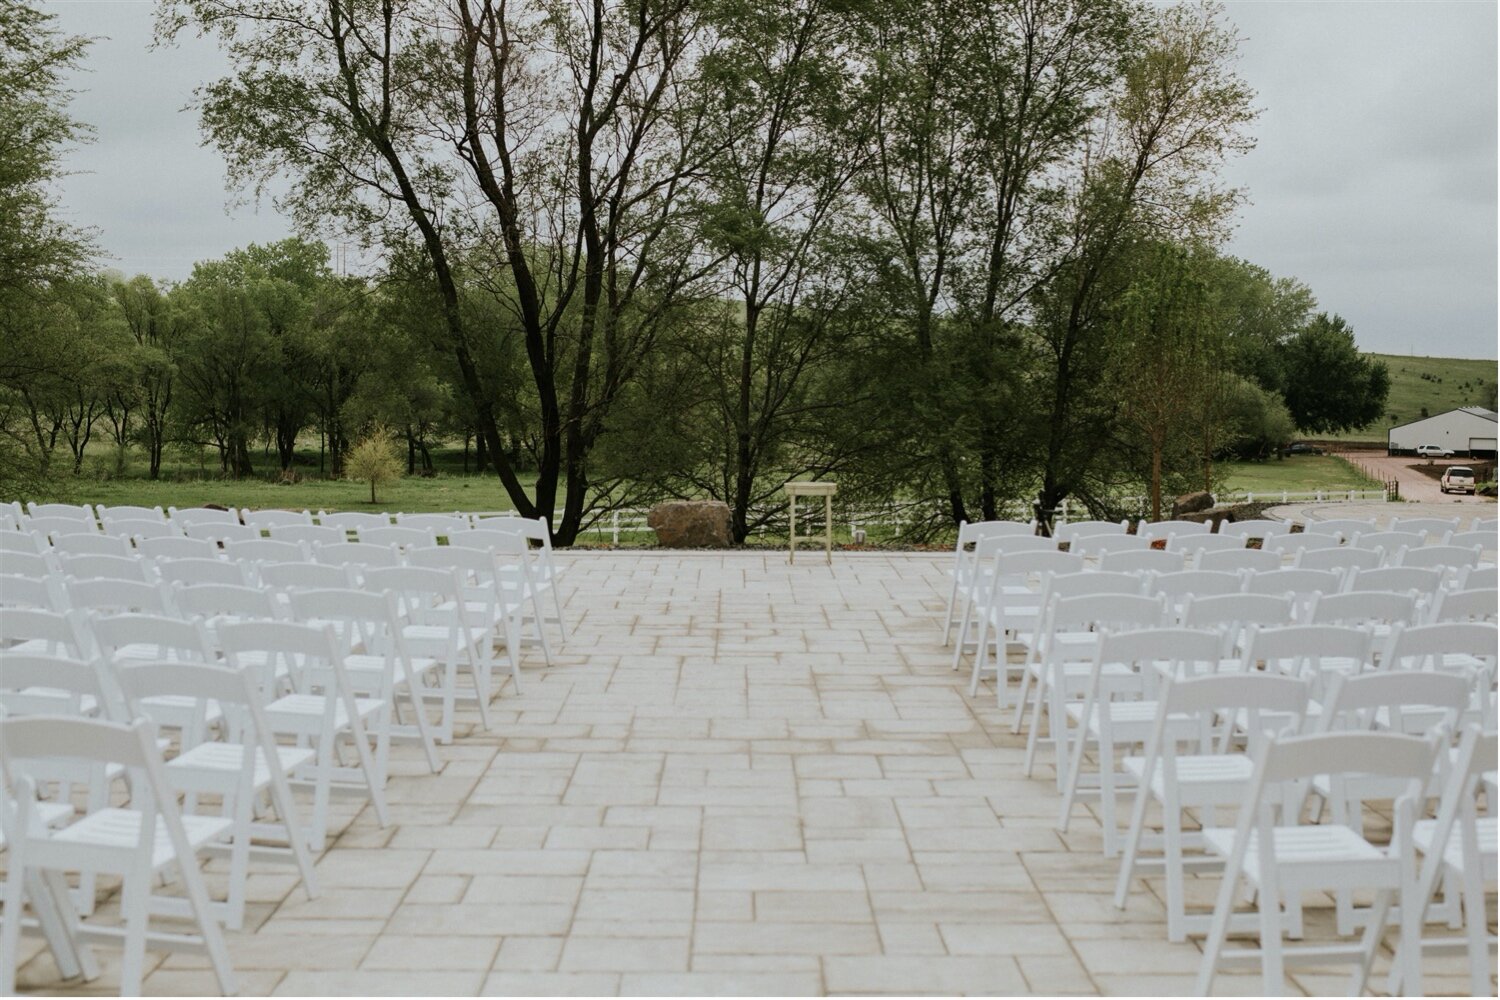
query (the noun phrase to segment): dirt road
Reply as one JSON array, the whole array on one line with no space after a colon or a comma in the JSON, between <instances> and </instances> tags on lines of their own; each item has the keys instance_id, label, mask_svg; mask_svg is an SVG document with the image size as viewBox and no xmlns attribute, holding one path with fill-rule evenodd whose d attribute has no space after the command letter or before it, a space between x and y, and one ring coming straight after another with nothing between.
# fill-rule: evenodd
<instances>
[{"instance_id":1,"label":"dirt road","mask_svg":"<svg viewBox=\"0 0 1500 1000\"><path fill-rule=\"evenodd\" d=\"M1486 504L1495 502L1486 498L1460 494L1442 494L1438 481L1410 467L1422 461L1414 456L1389 456L1380 452L1359 451L1338 455L1366 470L1372 476L1385 481L1396 480L1399 484L1399 494L1407 501L1442 503L1454 502ZM1433 461L1438 467L1469 464L1467 459L1444 459Z\"/></svg>"}]
</instances>

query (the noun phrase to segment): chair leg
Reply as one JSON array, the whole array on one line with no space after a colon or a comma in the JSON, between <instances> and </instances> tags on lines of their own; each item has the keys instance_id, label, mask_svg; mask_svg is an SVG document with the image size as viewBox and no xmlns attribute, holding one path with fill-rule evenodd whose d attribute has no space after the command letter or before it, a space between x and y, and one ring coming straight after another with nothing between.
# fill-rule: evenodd
<instances>
[{"instance_id":1,"label":"chair leg","mask_svg":"<svg viewBox=\"0 0 1500 1000\"><path fill-rule=\"evenodd\" d=\"M550 589L557 618L561 643L565 644L569 637L569 631L563 611L559 590L558 582L555 576L550 579Z\"/></svg>"},{"instance_id":2,"label":"chair leg","mask_svg":"<svg viewBox=\"0 0 1500 1000\"><path fill-rule=\"evenodd\" d=\"M1044 682L1045 674L1039 676L1034 687L1032 710L1029 726L1026 751L1023 763L1023 773L1028 779L1032 776L1035 758L1040 735L1040 720L1042 713L1042 705L1047 685Z\"/></svg>"},{"instance_id":3,"label":"chair leg","mask_svg":"<svg viewBox=\"0 0 1500 1000\"><path fill-rule=\"evenodd\" d=\"M1273 882L1269 881L1261 887L1258 903L1262 973L1262 990L1264 996L1281 996L1284 990L1284 964L1282 946L1283 926L1278 888Z\"/></svg>"},{"instance_id":4,"label":"chair leg","mask_svg":"<svg viewBox=\"0 0 1500 1000\"><path fill-rule=\"evenodd\" d=\"M1139 788L1132 814L1131 825L1128 832L1115 892L1114 903L1117 909L1124 909L1127 902L1137 856L1143 835L1145 814L1148 804L1147 799L1149 795L1149 779ZM1171 917L1169 909L1169 940L1170 936Z\"/></svg>"},{"instance_id":5,"label":"chair leg","mask_svg":"<svg viewBox=\"0 0 1500 1000\"><path fill-rule=\"evenodd\" d=\"M414 721L431 773L437 773L441 767L435 751L434 741L425 712L425 700L423 696L426 689L417 675L414 673L407 676L406 693L413 706Z\"/></svg>"},{"instance_id":6,"label":"chair leg","mask_svg":"<svg viewBox=\"0 0 1500 1000\"><path fill-rule=\"evenodd\" d=\"M947 646L950 640L953 622L953 610L957 594L960 574L956 563L953 572L949 595L945 611L945 621L943 637L943 645Z\"/></svg>"},{"instance_id":7,"label":"chair leg","mask_svg":"<svg viewBox=\"0 0 1500 1000\"><path fill-rule=\"evenodd\" d=\"M1168 918L1168 941L1180 943L1187 940L1185 889L1185 873L1183 857L1183 842L1180 812L1175 812L1170 816L1164 817L1163 832L1165 877L1166 881Z\"/></svg>"},{"instance_id":8,"label":"chair leg","mask_svg":"<svg viewBox=\"0 0 1500 1000\"><path fill-rule=\"evenodd\" d=\"M1227 865L1212 918L1208 935L1204 943L1203 955L1194 990L1195 996L1208 996L1216 976L1220 956L1227 933L1230 917L1233 912L1238 878L1238 866Z\"/></svg>"},{"instance_id":9,"label":"chair leg","mask_svg":"<svg viewBox=\"0 0 1500 1000\"><path fill-rule=\"evenodd\" d=\"M1027 698L1032 681L1032 669L1038 665L1033 654L1035 650L1028 648L1026 655L1023 662L1022 679L1016 703L1016 707L1011 730L1013 734L1018 734L1021 730Z\"/></svg>"},{"instance_id":10,"label":"chair leg","mask_svg":"<svg viewBox=\"0 0 1500 1000\"><path fill-rule=\"evenodd\" d=\"M3 917L0 921L0 995L12 996L16 994L15 984L18 962L19 939L25 896L25 861L17 844L11 844L3 895Z\"/></svg>"},{"instance_id":11,"label":"chair leg","mask_svg":"<svg viewBox=\"0 0 1500 1000\"><path fill-rule=\"evenodd\" d=\"M983 669L987 659L987 627L989 615L985 614L980 617L978 624L976 647L973 657L969 693L971 697L977 696Z\"/></svg>"},{"instance_id":12,"label":"chair leg","mask_svg":"<svg viewBox=\"0 0 1500 1000\"><path fill-rule=\"evenodd\" d=\"M1471 980L1471 990L1474 996L1484 996L1491 993L1490 976L1494 966L1489 957L1489 944L1483 886L1475 873L1466 873L1462 901ZM1420 957L1416 974L1420 974ZM1420 934L1420 923L1417 929Z\"/></svg>"},{"instance_id":13,"label":"chair leg","mask_svg":"<svg viewBox=\"0 0 1500 1000\"><path fill-rule=\"evenodd\" d=\"M151 873L147 868L125 874L121 896L121 913L124 924L124 936L120 980L120 996L140 996L144 967Z\"/></svg>"}]
</instances>

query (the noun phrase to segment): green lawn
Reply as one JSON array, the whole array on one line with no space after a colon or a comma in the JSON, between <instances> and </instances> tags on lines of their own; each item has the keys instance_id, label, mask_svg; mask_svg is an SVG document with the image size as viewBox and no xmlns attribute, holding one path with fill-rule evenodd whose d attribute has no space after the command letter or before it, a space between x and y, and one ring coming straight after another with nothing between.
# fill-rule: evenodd
<instances>
[{"instance_id":1,"label":"green lawn","mask_svg":"<svg viewBox=\"0 0 1500 1000\"><path fill-rule=\"evenodd\" d=\"M289 486L263 480L234 481L213 479L156 482L132 478L103 481L80 479L68 485L68 498L75 502L187 507L214 504L254 509L381 510L416 512L438 512L458 510L487 511L510 510L513 506L496 476L437 476L432 478L406 477L379 490L379 503L369 504L369 485L348 481L308 479Z\"/></svg>"},{"instance_id":2,"label":"green lawn","mask_svg":"<svg viewBox=\"0 0 1500 1000\"><path fill-rule=\"evenodd\" d=\"M1381 483L1366 476L1358 469L1342 459L1331 456L1300 455L1278 460L1273 459L1262 462L1230 462L1219 466L1225 477L1227 490L1236 492L1271 493L1284 491L1299 492L1319 490L1378 489Z\"/></svg>"},{"instance_id":3,"label":"green lawn","mask_svg":"<svg viewBox=\"0 0 1500 1000\"><path fill-rule=\"evenodd\" d=\"M1368 440L1386 442L1389 427L1420 419L1423 407L1432 415L1463 406L1484 406L1489 404L1489 388L1497 382L1497 362L1492 360L1370 354L1372 358L1385 362L1390 373L1391 385L1384 416L1367 427L1327 437L1339 440Z\"/></svg>"}]
</instances>

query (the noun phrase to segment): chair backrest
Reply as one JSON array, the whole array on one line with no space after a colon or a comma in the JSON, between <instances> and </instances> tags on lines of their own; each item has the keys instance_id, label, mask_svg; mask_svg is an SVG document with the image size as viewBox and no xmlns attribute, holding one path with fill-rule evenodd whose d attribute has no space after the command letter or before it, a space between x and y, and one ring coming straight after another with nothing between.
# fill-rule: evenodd
<instances>
[{"instance_id":1,"label":"chair backrest","mask_svg":"<svg viewBox=\"0 0 1500 1000\"><path fill-rule=\"evenodd\" d=\"M1478 565L1482 559L1482 551L1478 545L1466 549L1458 546L1438 545L1407 549L1400 553L1397 565L1421 568L1453 568Z\"/></svg>"},{"instance_id":2,"label":"chair backrest","mask_svg":"<svg viewBox=\"0 0 1500 1000\"><path fill-rule=\"evenodd\" d=\"M1367 534L1379 530L1374 520L1350 519L1330 519L1323 521L1307 521L1304 526L1304 533L1335 535L1348 542L1357 534Z\"/></svg>"},{"instance_id":3,"label":"chair backrest","mask_svg":"<svg viewBox=\"0 0 1500 1000\"><path fill-rule=\"evenodd\" d=\"M139 661L182 660L192 662L213 662L216 657L213 641L200 618L187 619L174 616L131 613L105 616L97 615L90 617L90 628L102 657L112 663Z\"/></svg>"},{"instance_id":4,"label":"chair backrest","mask_svg":"<svg viewBox=\"0 0 1500 1000\"><path fill-rule=\"evenodd\" d=\"M1321 775L1364 775L1411 779L1416 795L1432 773L1439 746L1438 741L1391 733L1335 732L1300 736L1281 736L1268 742L1258 768L1267 782L1297 781Z\"/></svg>"},{"instance_id":5,"label":"chair backrest","mask_svg":"<svg viewBox=\"0 0 1500 1000\"><path fill-rule=\"evenodd\" d=\"M69 607L77 611L136 612L167 615L173 611L168 595L160 583L103 579L78 580L66 579L65 588Z\"/></svg>"},{"instance_id":6,"label":"chair backrest","mask_svg":"<svg viewBox=\"0 0 1500 1000\"><path fill-rule=\"evenodd\" d=\"M402 548L414 546L429 546L437 544L437 534L430 529L404 526L386 526L359 529L357 533L359 542L363 544Z\"/></svg>"},{"instance_id":7,"label":"chair backrest","mask_svg":"<svg viewBox=\"0 0 1500 1000\"><path fill-rule=\"evenodd\" d=\"M104 534L129 539L139 539L185 537L179 528L166 521L155 521L140 519L125 519L104 522Z\"/></svg>"},{"instance_id":8,"label":"chair backrest","mask_svg":"<svg viewBox=\"0 0 1500 1000\"><path fill-rule=\"evenodd\" d=\"M334 528L343 531L358 530L370 527L390 526L392 522L389 514L365 512L328 512L319 510L317 517L318 525Z\"/></svg>"},{"instance_id":9,"label":"chair backrest","mask_svg":"<svg viewBox=\"0 0 1500 1000\"><path fill-rule=\"evenodd\" d=\"M100 533L97 523L90 520L86 521L79 518L52 516L29 517L21 526L22 530L29 531L44 538L53 533L61 534L91 532Z\"/></svg>"},{"instance_id":10,"label":"chair backrest","mask_svg":"<svg viewBox=\"0 0 1500 1000\"><path fill-rule=\"evenodd\" d=\"M985 565L1000 553L1058 552L1057 539L1042 536L1015 534L987 535L976 542L972 554L977 564Z\"/></svg>"},{"instance_id":11,"label":"chair backrest","mask_svg":"<svg viewBox=\"0 0 1500 1000\"><path fill-rule=\"evenodd\" d=\"M1349 591L1337 594L1329 593L1320 594L1310 606L1307 619L1310 624L1365 625L1376 624L1411 624L1417 614L1418 602L1415 592Z\"/></svg>"},{"instance_id":12,"label":"chair backrest","mask_svg":"<svg viewBox=\"0 0 1500 1000\"><path fill-rule=\"evenodd\" d=\"M1207 551L1199 553L1196 568L1204 570L1223 571L1247 570L1252 571L1266 571L1281 568L1282 558L1279 553L1245 548L1222 551Z\"/></svg>"},{"instance_id":13,"label":"chair backrest","mask_svg":"<svg viewBox=\"0 0 1500 1000\"><path fill-rule=\"evenodd\" d=\"M291 524L272 527L267 530L270 538L277 540L300 543L312 546L338 544L348 542L347 529L328 525Z\"/></svg>"},{"instance_id":14,"label":"chair backrest","mask_svg":"<svg viewBox=\"0 0 1500 1000\"><path fill-rule=\"evenodd\" d=\"M0 657L0 708L7 717L42 715L82 716L96 710L103 712L110 704L96 663L66 656L8 653Z\"/></svg>"},{"instance_id":15,"label":"chair backrest","mask_svg":"<svg viewBox=\"0 0 1500 1000\"><path fill-rule=\"evenodd\" d=\"M398 526L430 530L440 536L447 537L456 532L461 533L470 530L472 522L469 516L460 512L448 513L397 513L394 520Z\"/></svg>"},{"instance_id":16,"label":"chair backrest","mask_svg":"<svg viewBox=\"0 0 1500 1000\"><path fill-rule=\"evenodd\" d=\"M1421 595L1431 595L1441 586L1445 575L1442 569L1385 566L1372 569L1359 569L1352 572L1345 587L1350 590L1405 592L1413 591Z\"/></svg>"},{"instance_id":17,"label":"chair backrest","mask_svg":"<svg viewBox=\"0 0 1500 1000\"><path fill-rule=\"evenodd\" d=\"M314 561L331 565L349 565L359 567L387 567L401 565L401 554L395 547L378 545L362 542L341 542L333 544L324 544L316 545L313 550Z\"/></svg>"},{"instance_id":18,"label":"chair backrest","mask_svg":"<svg viewBox=\"0 0 1500 1000\"><path fill-rule=\"evenodd\" d=\"M247 586L250 582L241 563L215 559L161 559L155 561L155 569L165 583L189 585L214 584Z\"/></svg>"},{"instance_id":19,"label":"chair backrest","mask_svg":"<svg viewBox=\"0 0 1500 1000\"><path fill-rule=\"evenodd\" d=\"M64 534L53 532L50 537L53 550L61 555L105 555L132 558L135 554L128 539L124 537L107 535L92 532Z\"/></svg>"},{"instance_id":20,"label":"chair backrest","mask_svg":"<svg viewBox=\"0 0 1500 1000\"><path fill-rule=\"evenodd\" d=\"M25 576L37 579L43 579L56 571L56 565L52 555L32 552L0 552L0 572L14 576ZM4 595L0 595L1 602Z\"/></svg>"},{"instance_id":21,"label":"chair backrest","mask_svg":"<svg viewBox=\"0 0 1500 1000\"><path fill-rule=\"evenodd\" d=\"M281 608L270 591L249 586L213 583L189 585L178 583L172 585L172 599L179 612L186 615L196 615L211 619L227 618L267 621L283 618Z\"/></svg>"},{"instance_id":22,"label":"chair backrest","mask_svg":"<svg viewBox=\"0 0 1500 1000\"><path fill-rule=\"evenodd\" d=\"M398 607L413 624L444 624L456 628L461 627L467 615L467 602L463 599L464 589L459 571L453 568L403 566L390 568L373 568L367 571L365 579L367 589L388 593L396 598Z\"/></svg>"},{"instance_id":23,"label":"chair backrest","mask_svg":"<svg viewBox=\"0 0 1500 1000\"><path fill-rule=\"evenodd\" d=\"M1477 621L1482 622L1495 622L1497 618L1497 607L1500 603L1500 592L1493 588L1458 591L1438 590L1428 617L1428 623Z\"/></svg>"},{"instance_id":24,"label":"chair backrest","mask_svg":"<svg viewBox=\"0 0 1500 1000\"><path fill-rule=\"evenodd\" d=\"M1190 554L1219 551L1236 551L1246 548L1246 540L1240 537L1198 533L1185 535L1173 534L1169 539L1167 549Z\"/></svg>"},{"instance_id":25,"label":"chair backrest","mask_svg":"<svg viewBox=\"0 0 1500 1000\"><path fill-rule=\"evenodd\" d=\"M956 549L967 549L982 539L991 537L1035 535L1036 522L986 521L960 524ZM512 531L520 529L519 524L530 524L540 521L544 527L546 522L539 519L527 519L514 516L504 516L491 518L477 518L474 522L474 527ZM534 533L527 536L541 540ZM547 534L550 539L550 530Z\"/></svg>"},{"instance_id":26,"label":"chair backrest","mask_svg":"<svg viewBox=\"0 0 1500 1000\"><path fill-rule=\"evenodd\" d=\"M1367 549L1379 548L1392 555L1404 548L1419 548L1426 544L1426 537L1419 533L1388 531L1371 531L1355 535L1350 541L1351 545Z\"/></svg>"},{"instance_id":27,"label":"chair backrest","mask_svg":"<svg viewBox=\"0 0 1500 1000\"><path fill-rule=\"evenodd\" d=\"M106 579L148 582L154 579L149 563L137 556L107 555L61 555L56 559L61 572L76 579Z\"/></svg>"},{"instance_id":28,"label":"chair backrest","mask_svg":"<svg viewBox=\"0 0 1500 1000\"><path fill-rule=\"evenodd\" d=\"M137 554L154 559L216 559L220 557L220 550L213 541L176 536L177 537L143 538L137 541Z\"/></svg>"},{"instance_id":29,"label":"chair backrest","mask_svg":"<svg viewBox=\"0 0 1500 1000\"><path fill-rule=\"evenodd\" d=\"M306 561L277 563L262 563L257 566L256 575L262 586L278 588L294 588L341 589L353 586L356 581L355 568L345 564L328 564Z\"/></svg>"},{"instance_id":30,"label":"chair backrest","mask_svg":"<svg viewBox=\"0 0 1500 1000\"><path fill-rule=\"evenodd\" d=\"M1459 529L1460 519L1456 517L1448 518L1420 517L1404 518L1399 516L1393 519L1391 531L1416 533L1441 539Z\"/></svg>"},{"instance_id":31,"label":"chair backrest","mask_svg":"<svg viewBox=\"0 0 1500 1000\"><path fill-rule=\"evenodd\" d=\"M1201 598L1240 593L1243 588L1244 576L1239 573L1193 570L1179 570L1171 572L1159 573L1150 579L1147 585L1147 593L1165 595L1175 602L1183 598Z\"/></svg>"},{"instance_id":32,"label":"chair backrest","mask_svg":"<svg viewBox=\"0 0 1500 1000\"><path fill-rule=\"evenodd\" d=\"M357 650L364 655L384 657L384 668L379 686L368 686L384 697L390 696L397 664L407 659L395 594L388 591L364 591L348 589L322 589L318 590L292 590L287 594L293 620L307 622L332 623L345 648Z\"/></svg>"},{"instance_id":33,"label":"chair backrest","mask_svg":"<svg viewBox=\"0 0 1500 1000\"><path fill-rule=\"evenodd\" d=\"M168 512L169 519L183 526L207 524L240 524L239 513L234 509L221 510L206 508L191 508L181 509L169 505Z\"/></svg>"},{"instance_id":34,"label":"chair backrest","mask_svg":"<svg viewBox=\"0 0 1500 1000\"><path fill-rule=\"evenodd\" d=\"M1141 594L1145 588L1145 580L1141 574L1095 571L1057 574L1049 577L1043 596L1049 601L1058 599L1097 594Z\"/></svg>"},{"instance_id":35,"label":"chair backrest","mask_svg":"<svg viewBox=\"0 0 1500 1000\"><path fill-rule=\"evenodd\" d=\"M215 664L177 660L134 662L116 667L115 674L125 704L133 716L151 719L159 726L182 726L184 748L201 742L208 734L211 713L216 709L225 717L227 741L244 747L240 762L240 794L252 794L258 757L262 760L274 758L276 751L261 706L261 699L248 674ZM156 708L170 698L170 712L156 715ZM191 701L191 718L184 720L183 700Z\"/></svg>"},{"instance_id":36,"label":"chair backrest","mask_svg":"<svg viewBox=\"0 0 1500 1000\"><path fill-rule=\"evenodd\" d=\"M1456 586L1458 590L1477 589L1493 589L1500 588L1500 569L1495 565L1482 565L1476 566L1463 567L1459 569L1456 580Z\"/></svg>"},{"instance_id":37,"label":"chair backrest","mask_svg":"<svg viewBox=\"0 0 1500 1000\"><path fill-rule=\"evenodd\" d=\"M1284 555L1304 552L1310 550L1338 549L1341 544L1338 538L1331 535L1301 532L1268 537L1262 540L1262 550L1277 552Z\"/></svg>"},{"instance_id":38,"label":"chair backrest","mask_svg":"<svg viewBox=\"0 0 1500 1000\"><path fill-rule=\"evenodd\" d=\"M1082 555L1098 557L1108 553L1145 551L1151 549L1151 540L1136 536L1124 534L1109 534L1105 535L1089 535L1080 537L1070 544L1070 551L1075 551Z\"/></svg>"},{"instance_id":39,"label":"chair backrest","mask_svg":"<svg viewBox=\"0 0 1500 1000\"><path fill-rule=\"evenodd\" d=\"M231 562L304 562L310 560L311 556L309 548L305 543L266 538L225 541L223 548L224 554Z\"/></svg>"},{"instance_id":40,"label":"chair backrest","mask_svg":"<svg viewBox=\"0 0 1500 1000\"><path fill-rule=\"evenodd\" d=\"M1298 568L1322 570L1342 570L1346 571L1374 569L1379 568L1384 560L1384 550L1349 546L1339 546L1320 549L1304 549L1298 553L1294 565Z\"/></svg>"},{"instance_id":41,"label":"chair backrest","mask_svg":"<svg viewBox=\"0 0 1500 1000\"><path fill-rule=\"evenodd\" d=\"M59 518L86 522L92 525L96 520L96 513L90 505L82 504L48 503L38 504L34 502L27 502L27 512L31 518Z\"/></svg>"},{"instance_id":42,"label":"chair backrest","mask_svg":"<svg viewBox=\"0 0 1500 1000\"><path fill-rule=\"evenodd\" d=\"M1494 732L1484 733L1477 724L1464 726L1442 793L1428 849L1428 863L1422 868L1418 898L1425 904L1432 897L1438 878L1450 872L1450 865L1436 860L1453 858L1462 872L1481 877L1483 865L1481 860L1486 853L1493 859L1493 827L1484 836L1478 826L1476 803L1479 782L1494 769L1500 742ZM1488 795L1493 801L1495 793L1491 783ZM1484 965L1476 965L1476 972L1484 973ZM1493 816L1494 806L1491 800L1489 811Z\"/></svg>"},{"instance_id":43,"label":"chair backrest","mask_svg":"<svg viewBox=\"0 0 1500 1000\"><path fill-rule=\"evenodd\" d=\"M205 539L218 542L230 540L249 540L262 538L261 528L235 523L204 522L184 525L184 533L190 538Z\"/></svg>"},{"instance_id":44,"label":"chair backrest","mask_svg":"<svg viewBox=\"0 0 1500 1000\"><path fill-rule=\"evenodd\" d=\"M1105 534L1126 534L1129 524L1128 519L1116 522L1097 520L1084 520L1086 521L1069 522L1056 527L1053 532L1053 536L1059 544L1066 542L1071 544L1075 540L1092 535Z\"/></svg>"},{"instance_id":45,"label":"chair backrest","mask_svg":"<svg viewBox=\"0 0 1500 1000\"><path fill-rule=\"evenodd\" d=\"M1262 663L1267 671L1312 679L1316 688L1324 671L1349 669L1359 672L1367 668L1372 658L1373 635L1366 629L1332 625L1290 625L1279 627L1251 626L1245 646L1244 669L1249 670Z\"/></svg>"},{"instance_id":46,"label":"chair backrest","mask_svg":"<svg viewBox=\"0 0 1500 1000\"><path fill-rule=\"evenodd\" d=\"M1184 604L1181 619L1182 627L1202 629L1230 625L1240 627L1253 626L1277 626L1291 624L1294 614L1294 601L1283 595L1273 595L1233 593L1190 597Z\"/></svg>"},{"instance_id":47,"label":"chair backrest","mask_svg":"<svg viewBox=\"0 0 1500 1000\"><path fill-rule=\"evenodd\" d=\"M475 575L491 577L498 572L498 563L495 552L487 546L475 547L456 546L451 544L446 546L434 546L409 549L406 554L408 565L442 569L457 569L466 575Z\"/></svg>"},{"instance_id":48,"label":"chair backrest","mask_svg":"<svg viewBox=\"0 0 1500 1000\"><path fill-rule=\"evenodd\" d=\"M1016 581L1027 578L1049 574L1067 574L1082 573L1085 568L1082 557L1073 553L1064 553L1054 548L1034 551L998 551L992 563L998 580L1004 581Z\"/></svg>"},{"instance_id":49,"label":"chair backrest","mask_svg":"<svg viewBox=\"0 0 1500 1000\"><path fill-rule=\"evenodd\" d=\"M1343 575L1339 571L1289 568L1250 573L1246 578L1245 593L1262 594L1291 594L1296 600L1303 601L1315 595L1339 593L1344 587Z\"/></svg>"},{"instance_id":50,"label":"chair backrest","mask_svg":"<svg viewBox=\"0 0 1500 1000\"><path fill-rule=\"evenodd\" d=\"M1192 676L1215 672L1222 656L1223 638L1217 631L1164 626L1143 628L1126 631L1108 631L1100 637L1095 658L1096 670L1106 664L1123 664L1135 667L1145 675L1161 666L1176 676Z\"/></svg>"},{"instance_id":51,"label":"chair backrest","mask_svg":"<svg viewBox=\"0 0 1500 1000\"><path fill-rule=\"evenodd\" d=\"M18 643L27 643L30 652L84 659L92 653L92 642L83 627L81 617L72 612L62 613L33 608L18 608L0 607L0 652Z\"/></svg>"},{"instance_id":52,"label":"chair backrest","mask_svg":"<svg viewBox=\"0 0 1500 1000\"><path fill-rule=\"evenodd\" d=\"M1464 548L1479 547L1482 553L1493 553L1500 549L1500 538L1495 531L1473 530L1451 534L1448 539L1448 544Z\"/></svg>"},{"instance_id":53,"label":"chair backrest","mask_svg":"<svg viewBox=\"0 0 1500 1000\"><path fill-rule=\"evenodd\" d=\"M1500 626L1486 622L1446 622L1433 624L1394 628L1382 657L1382 669L1423 669L1450 670L1460 666L1472 668L1474 660L1492 672L1500 645Z\"/></svg>"},{"instance_id":54,"label":"chair backrest","mask_svg":"<svg viewBox=\"0 0 1500 1000\"><path fill-rule=\"evenodd\" d=\"M1165 623L1166 603L1164 598L1133 594L1111 593L1098 593L1071 597L1057 598L1050 602L1046 614L1047 630L1055 632L1082 628L1100 629L1105 628L1116 631L1161 627Z\"/></svg>"},{"instance_id":55,"label":"chair backrest","mask_svg":"<svg viewBox=\"0 0 1500 1000\"><path fill-rule=\"evenodd\" d=\"M101 504L95 506L100 521L104 523L107 529L112 522L129 521L145 521L165 524L166 514L160 506L149 507L137 505L118 505L106 506Z\"/></svg>"},{"instance_id":56,"label":"chair backrest","mask_svg":"<svg viewBox=\"0 0 1500 1000\"><path fill-rule=\"evenodd\" d=\"M1185 564L1185 557L1183 553L1148 548L1134 551L1116 551L1106 552L1100 557L1099 568L1104 571L1133 573L1152 572L1159 574L1167 574L1182 571Z\"/></svg>"},{"instance_id":57,"label":"chair backrest","mask_svg":"<svg viewBox=\"0 0 1500 1000\"><path fill-rule=\"evenodd\" d=\"M1425 732L1435 725L1443 725L1451 732L1457 730L1461 715L1469 704L1474 677L1467 673L1442 674L1423 671L1384 670L1353 676L1338 676L1331 683L1316 724L1316 731L1388 729L1397 732Z\"/></svg>"},{"instance_id":58,"label":"chair backrest","mask_svg":"<svg viewBox=\"0 0 1500 1000\"><path fill-rule=\"evenodd\" d=\"M290 525L311 525L313 521L311 513L306 510L299 511L285 510L265 510L255 511L244 510L240 512L243 524L259 529Z\"/></svg>"},{"instance_id":59,"label":"chair backrest","mask_svg":"<svg viewBox=\"0 0 1500 1000\"><path fill-rule=\"evenodd\" d=\"M256 686L263 696L275 689L278 670L283 670L299 694L312 694L318 689L331 694L335 684L343 688L343 657L335 631L331 626L279 621L275 622L236 622L219 625L215 631L228 664L232 669L252 671ZM330 722L334 717L333 698L325 704L325 716Z\"/></svg>"},{"instance_id":60,"label":"chair backrest","mask_svg":"<svg viewBox=\"0 0 1500 1000\"><path fill-rule=\"evenodd\" d=\"M1232 522L1221 522L1218 529L1218 535L1245 538L1268 538L1288 534L1291 527L1289 522L1260 519Z\"/></svg>"},{"instance_id":61,"label":"chair backrest","mask_svg":"<svg viewBox=\"0 0 1500 1000\"><path fill-rule=\"evenodd\" d=\"M0 530L0 560L7 559L12 554L22 554L26 555L41 554L48 549L47 539L43 536L36 535L28 531Z\"/></svg>"},{"instance_id":62,"label":"chair backrest","mask_svg":"<svg viewBox=\"0 0 1500 1000\"><path fill-rule=\"evenodd\" d=\"M1211 533L1211 525L1206 522L1197 522L1182 520L1167 520L1156 522L1148 522L1143 519L1137 525L1136 535L1150 540L1165 539L1175 536L1205 535Z\"/></svg>"},{"instance_id":63,"label":"chair backrest","mask_svg":"<svg viewBox=\"0 0 1500 1000\"><path fill-rule=\"evenodd\" d=\"M58 590L56 578L48 575L30 575L0 574L0 607L32 608L51 611L65 611L68 607L66 592Z\"/></svg>"}]
</instances>

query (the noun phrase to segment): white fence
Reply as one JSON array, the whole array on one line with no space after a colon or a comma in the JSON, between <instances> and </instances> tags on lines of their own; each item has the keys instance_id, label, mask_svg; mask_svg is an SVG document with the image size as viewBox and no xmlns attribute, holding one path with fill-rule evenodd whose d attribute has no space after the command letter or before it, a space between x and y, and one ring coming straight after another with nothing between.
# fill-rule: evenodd
<instances>
[{"instance_id":1,"label":"white fence","mask_svg":"<svg viewBox=\"0 0 1500 1000\"><path fill-rule=\"evenodd\" d=\"M1390 498L1388 489L1368 489L1261 492L1235 492L1212 495L1214 505L1248 503L1292 503L1385 502ZM610 544L619 545L621 538L648 533L652 530L646 523L648 508L622 508L611 512L580 532L581 537L609 538ZM849 528L851 535L856 529L875 527L901 529L914 519L889 511L852 511L835 508L835 525ZM1058 524L1089 516L1086 511L1077 508L1065 499L1060 506ZM1015 519L1030 520L1031 509L1024 504L1015 503L1007 506L1004 514ZM1143 511L1150 503L1147 497L1124 498L1123 502ZM515 512L482 512L478 516L493 516ZM770 529L763 528L751 534L765 535ZM554 519L560 518L562 511L554 513Z\"/></svg>"}]
</instances>

